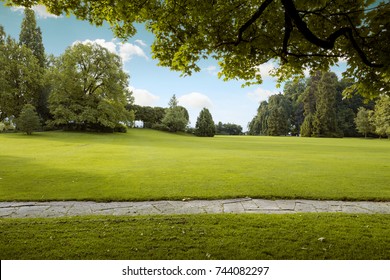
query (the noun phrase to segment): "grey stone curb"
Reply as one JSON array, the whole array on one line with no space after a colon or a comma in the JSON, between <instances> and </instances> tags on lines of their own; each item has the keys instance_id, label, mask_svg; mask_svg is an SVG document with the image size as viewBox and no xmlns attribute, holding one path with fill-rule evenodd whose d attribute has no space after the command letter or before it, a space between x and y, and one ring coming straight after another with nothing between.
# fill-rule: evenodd
<instances>
[{"instance_id":1,"label":"grey stone curb","mask_svg":"<svg viewBox=\"0 0 390 280\"><path fill-rule=\"evenodd\" d=\"M342 201L293 200L269 200L259 199L243 198L241 199L217 200L164 201L124 202L112 202L102 203L86 201L64 201L42 202L0 202L0 218L16 218L49 217L80 216L85 215L127 215L131 216L144 215L196 214L239 213L256 213L275 214L298 213L308 212L317 213L323 212L334 213L345 213L390 214L390 202L376 202L358 201L354 202Z\"/></svg>"}]
</instances>

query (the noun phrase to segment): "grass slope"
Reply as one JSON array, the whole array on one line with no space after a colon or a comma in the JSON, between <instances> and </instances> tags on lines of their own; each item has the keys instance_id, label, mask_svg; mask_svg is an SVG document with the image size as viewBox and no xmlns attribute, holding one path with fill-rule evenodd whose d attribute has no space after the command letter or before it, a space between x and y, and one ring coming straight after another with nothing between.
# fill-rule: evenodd
<instances>
[{"instance_id":1,"label":"grass slope","mask_svg":"<svg viewBox=\"0 0 390 280\"><path fill-rule=\"evenodd\" d=\"M53 132L37 133L31 137L21 134L0 134L0 200L146 200L194 198L219 198L242 197L332 199L367 200L390 200L390 140L295 138L297 137L246 137L220 136L212 138L202 138L172 134L149 130L134 129L125 134L102 134Z\"/></svg>"},{"instance_id":2,"label":"grass slope","mask_svg":"<svg viewBox=\"0 0 390 280\"><path fill-rule=\"evenodd\" d=\"M390 259L390 238L388 231L390 224L390 215L303 214L299 215L221 215L146 216L142 217L95 217L28 219L0 219L0 259L165 259L320 259L363 259L367 260L382 259Z\"/></svg>"}]
</instances>

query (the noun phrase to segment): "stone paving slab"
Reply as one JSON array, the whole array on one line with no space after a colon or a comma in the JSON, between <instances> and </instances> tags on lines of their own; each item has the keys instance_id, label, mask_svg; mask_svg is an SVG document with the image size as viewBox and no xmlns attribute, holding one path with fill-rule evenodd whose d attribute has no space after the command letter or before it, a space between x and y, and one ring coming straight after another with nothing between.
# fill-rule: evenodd
<instances>
[{"instance_id":1,"label":"stone paving slab","mask_svg":"<svg viewBox=\"0 0 390 280\"><path fill-rule=\"evenodd\" d=\"M128 202L106 202L102 203L87 201L64 201L42 202L0 202L0 218L51 217L94 215L159 215L182 214L206 214L229 213L255 213L278 214L310 212L315 213L345 213L390 214L390 202L346 201L292 200L269 200L259 199L244 198L240 199L214 200L160 201Z\"/></svg>"}]
</instances>

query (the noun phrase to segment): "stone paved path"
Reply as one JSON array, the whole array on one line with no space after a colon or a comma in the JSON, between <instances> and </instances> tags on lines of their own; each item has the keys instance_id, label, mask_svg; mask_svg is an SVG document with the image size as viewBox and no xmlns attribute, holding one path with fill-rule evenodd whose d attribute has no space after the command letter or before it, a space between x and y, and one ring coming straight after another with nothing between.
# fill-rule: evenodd
<instances>
[{"instance_id":1,"label":"stone paved path","mask_svg":"<svg viewBox=\"0 0 390 280\"><path fill-rule=\"evenodd\" d=\"M373 214L375 213L390 214L390 202L371 202L359 201L355 202L339 201L295 200L266 200L262 199L240 198L242 199L218 200L201 200L179 201L156 201L134 202L111 202L105 203L73 201L45 202L0 202L0 218L46 217L78 216L85 215L130 215L169 214L230 213L265 213L272 214L276 213L281 214L307 212L322 212L363 213Z\"/></svg>"}]
</instances>

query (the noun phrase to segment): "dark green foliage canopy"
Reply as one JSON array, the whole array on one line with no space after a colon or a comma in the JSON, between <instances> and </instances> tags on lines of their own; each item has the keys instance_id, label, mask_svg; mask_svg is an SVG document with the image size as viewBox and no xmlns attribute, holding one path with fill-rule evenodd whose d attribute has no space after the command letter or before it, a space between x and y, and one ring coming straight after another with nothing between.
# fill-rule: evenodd
<instances>
[{"instance_id":1,"label":"dark green foliage canopy","mask_svg":"<svg viewBox=\"0 0 390 280\"><path fill-rule=\"evenodd\" d=\"M257 111L257 115L255 116L249 124L249 134L252 135L268 135L268 116L269 118L268 102L266 101L262 101L259 106Z\"/></svg>"},{"instance_id":2,"label":"dark green foliage canopy","mask_svg":"<svg viewBox=\"0 0 390 280\"><path fill-rule=\"evenodd\" d=\"M292 108L291 101L285 96L281 94L276 95L272 95L269 99L268 107L269 115L267 121L267 130L269 135L276 136L281 135L285 135L289 132L290 126L290 120Z\"/></svg>"},{"instance_id":3,"label":"dark green foliage canopy","mask_svg":"<svg viewBox=\"0 0 390 280\"><path fill-rule=\"evenodd\" d=\"M128 110L133 110L135 113L135 120L144 122L143 123L143 127L146 128L151 128L155 125L163 123L162 122L163 117L164 119L166 109L161 107L139 106L141 105L132 104L134 105L130 105L126 106Z\"/></svg>"},{"instance_id":4,"label":"dark green foliage canopy","mask_svg":"<svg viewBox=\"0 0 390 280\"><path fill-rule=\"evenodd\" d=\"M316 109L313 118L313 136L324 136L326 137L337 136L338 132L336 110L336 98L337 92L336 88L338 80L336 74L329 72L325 72L322 76L317 86L317 89L315 93L316 101Z\"/></svg>"},{"instance_id":5,"label":"dark green foliage canopy","mask_svg":"<svg viewBox=\"0 0 390 280\"><path fill-rule=\"evenodd\" d=\"M21 46L13 39L9 37L5 39L5 33L0 34L0 115L0 120L1 120L7 117L18 117L22 109L25 104L31 104L35 106L38 104L39 94L39 89L41 88L43 73L38 61L30 49L23 45Z\"/></svg>"},{"instance_id":6,"label":"dark green foliage canopy","mask_svg":"<svg viewBox=\"0 0 390 280\"><path fill-rule=\"evenodd\" d=\"M45 67L45 51L44 46L42 40L42 35L41 31L39 27L37 27L34 11L28 8L24 10L25 16L22 22L20 35L19 36L19 43L31 49L34 55L38 59L40 67Z\"/></svg>"},{"instance_id":7,"label":"dark green foliage canopy","mask_svg":"<svg viewBox=\"0 0 390 280\"><path fill-rule=\"evenodd\" d=\"M251 83L262 83L262 78L257 68L266 62L275 61L279 66L275 73L281 82L297 75L303 76L304 69L311 69L312 73L326 69L344 59L348 64L346 75L357 82L346 90L346 94L360 93L368 97L374 97L382 93L389 94L390 58L388 47L390 40L390 5L388 1L360 0L323 0L319 1L297 0L233 0L229 1L221 0L208 1L188 0L135 0L131 1L81 0L68 1L64 0L4 0L8 3L29 6L40 3L45 4L54 14L73 13L80 19L87 20L100 26L106 21L112 26L116 35L122 38L127 38L135 34L134 22L146 23L146 28L155 34L155 40L152 46L154 57L158 59L161 65L189 74L200 69L197 63L203 58L212 57L219 61L221 68L220 76L227 80L232 79L243 79Z\"/></svg>"},{"instance_id":8,"label":"dark green foliage canopy","mask_svg":"<svg viewBox=\"0 0 390 280\"><path fill-rule=\"evenodd\" d=\"M198 117L197 120L195 128L195 135L199 136L208 137L213 137L215 134L215 125L211 114L207 108L203 108Z\"/></svg>"},{"instance_id":9,"label":"dark green foliage canopy","mask_svg":"<svg viewBox=\"0 0 390 280\"><path fill-rule=\"evenodd\" d=\"M216 126L216 134L221 135L240 135L244 132L242 132L243 128L239 125L231 123L225 123L219 122Z\"/></svg>"},{"instance_id":10,"label":"dark green foliage canopy","mask_svg":"<svg viewBox=\"0 0 390 280\"><path fill-rule=\"evenodd\" d=\"M56 126L71 126L77 129L91 129L98 130L113 129L123 123L127 124L130 120L130 116L125 106L132 101L131 93L128 89L128 76L122 69L122 65L120 57L110 52L106 49L96 44L77 44L72 47L68 48L65 52L58 60L55 65L51 70L52 91L49 100L49 107L54 118L52 124Z\"/></svg>"},{"instance_id":11,"label":"dark green foliage canopy","mask_svg":"<svg viewBox=\"0 0 390 280\"><path fill-rule=\"evenodd\" d=\"M374 102L364 103L364 99L360 96L354 96L350 98L343 98L342 93L344 89L351 85L347 80L338 80L337 76L331 72L317 72L306 80L301 80L285 83L284 94L274 95L269 98L269 102L265 101L261 102L256 115L249 124L249 133L252 135L284 135L288 134L309 137L354 137L359 136L355 123L355 119L359 107L363 107L369 109L373 109Z\"/></svg>"}]
</instances>

